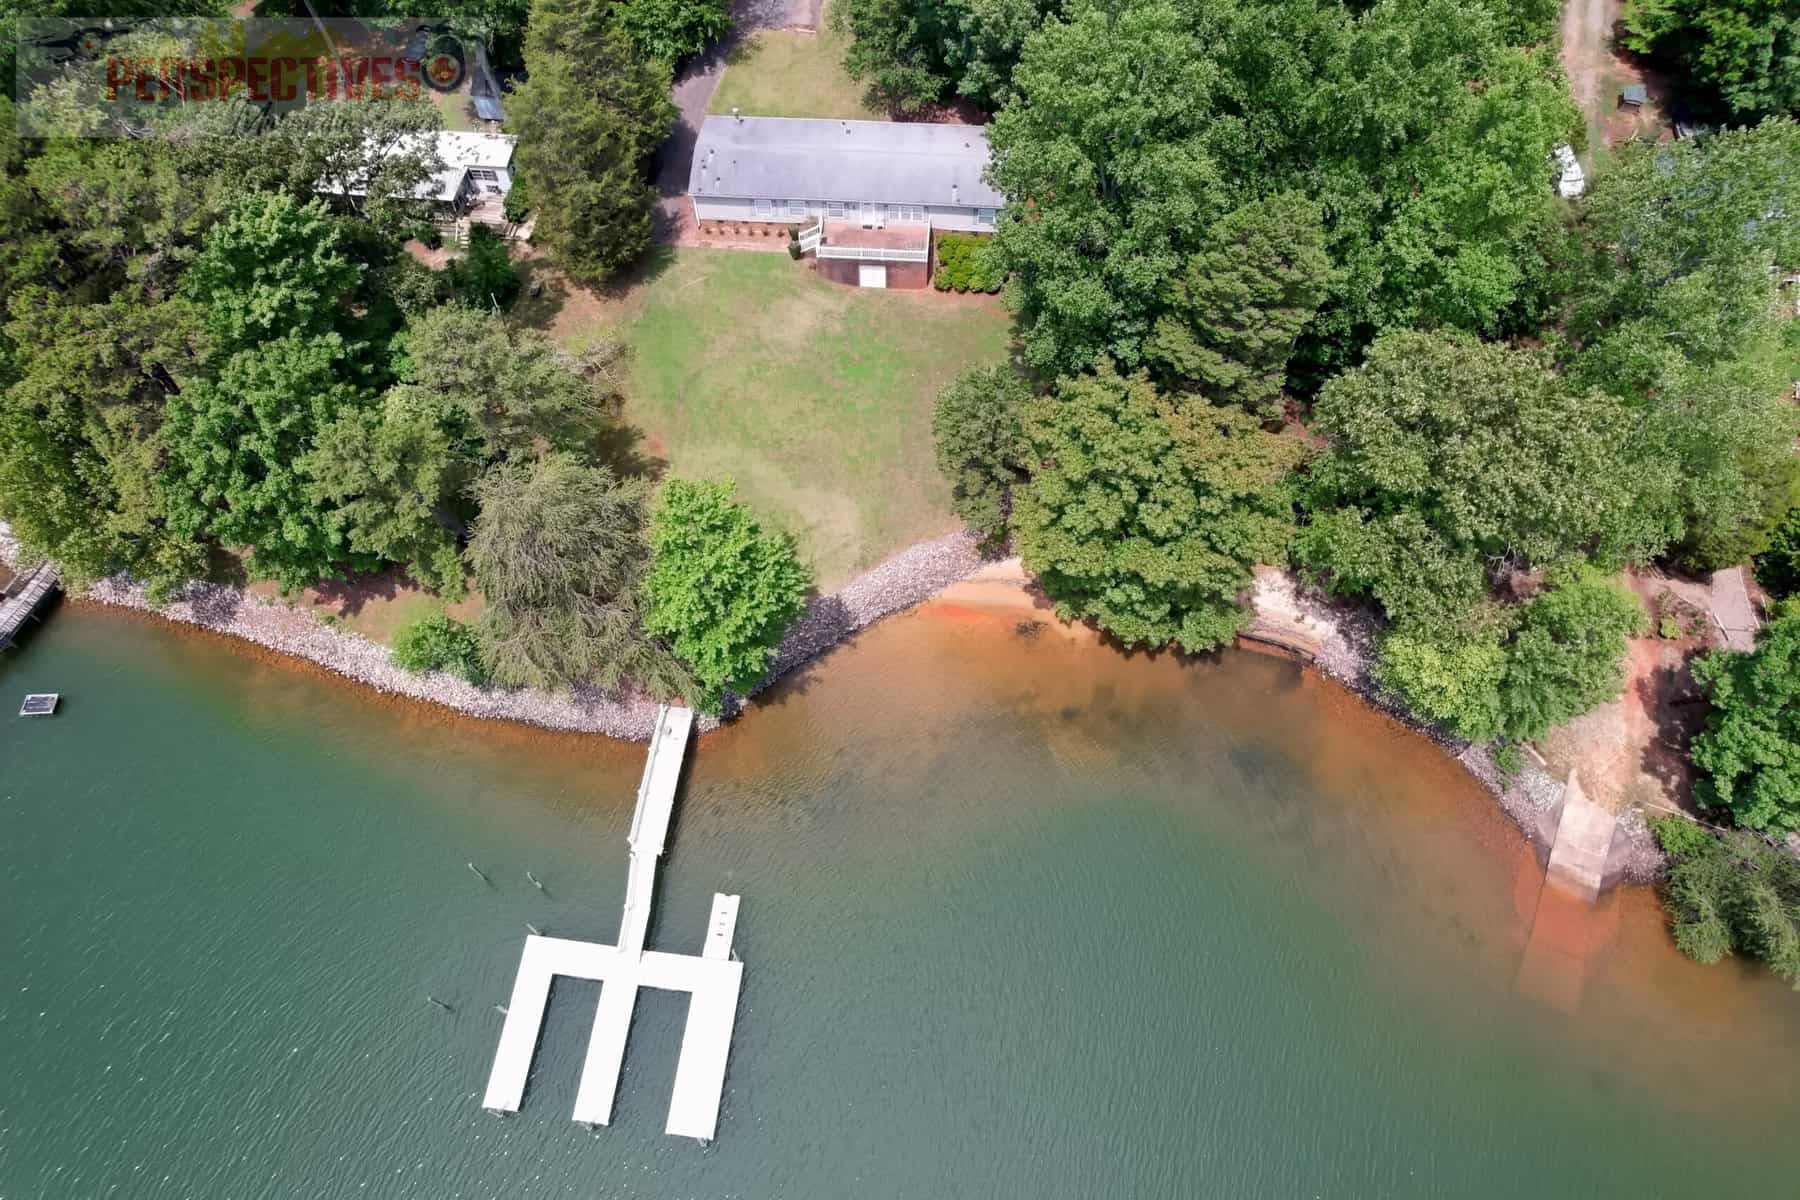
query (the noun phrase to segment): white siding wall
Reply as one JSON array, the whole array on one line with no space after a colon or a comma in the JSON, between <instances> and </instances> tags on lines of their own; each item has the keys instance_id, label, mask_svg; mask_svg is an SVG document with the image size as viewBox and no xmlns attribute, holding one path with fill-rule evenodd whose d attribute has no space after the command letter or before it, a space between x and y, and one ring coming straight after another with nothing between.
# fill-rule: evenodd
<instances>
[{"instance_id":1,"label":"white siding wall","mask_svg":"<svg viewBox=\"0 0 1800 1200\"><path fill-rule=\"evenodd\" d=\"M752 203L749 199L710 197L693 197L696 219L705 221L724 220L753 220Z\"/></svg>"}]
</instances>

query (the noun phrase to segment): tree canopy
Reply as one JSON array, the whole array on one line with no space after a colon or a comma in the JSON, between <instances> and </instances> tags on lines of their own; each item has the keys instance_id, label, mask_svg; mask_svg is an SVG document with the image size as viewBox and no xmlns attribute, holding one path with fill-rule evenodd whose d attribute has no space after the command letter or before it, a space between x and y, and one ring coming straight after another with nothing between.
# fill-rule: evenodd
<instances>
[{"instance_id":1,"label":"tree canopy","mask_svg":"<svg viewBox=\"0 0 1800 1200\"><path fill-rule=\"evenodd\" d=\"M951 485L952 504L958 516L990 542L1004 541L1013 488L1024 481L1026 449L1021 416L1033 393L1028 383L1007 365L971 369L940 389L933 417L933 432L938 468Z\"/></svg>"},{"instance_id":2,"label":"tree canopy","mask_svg":"<svg viewBox=\"0 0 1800 1200\"><path fill-rule=\"evenodd\" d=\"M1332 273L1321 212L1316 204L1295 193L1283 193L1239 207L1224 215L1208 229L1199 248L1167 287L1168 310L1156 320L1145 354L1174 387L1191 387L1213 402L1238 404L1254 414L1269 415L1286 382L1286 368L1300 334L1327 294Z\"/></svg>"},{"instance_id":3,"label":"tree canopy","mask_svg":"<svg viewBox=\"0 0 1800 1200\"><path fill-rule=\"evenodd\" d=\"M1624 6L1624 43L1630 50L1659 59L1699 86L1709 105L1737 118L1800 111L1800 13L1783 0L1632 0Z\"/></svg>"},{"instance_id":4,"label":"tree canopy","mask_svg":"<svg viewBox=\"0 0 1800 1200\"><path fill-rule=\"evenodd\" d=\"M1694 662L1694 675L1706 690L1712 707L1705 730L1692 740L1692 759L1703 774L1695 793L1708 806L1729 810L1737 823L1747 828L1783 833L1800 829L1800 602L1786 601L1758 636L1754 653L1719 650Z\"/></svg>"},{"instance_id":5,"label":"tree canopy","mask_svg":"<svg viewBox=\"0 0 1800 1200\"><path fill-rule=\"evenodd\" d=\"M249 548L251 570L291 591L340 574L346 565L373 566L375 560L353 552L343 529L316 502L301 461L324 426L367 403L367 393L338 376L345 349L340 335L330 333L312 337L290 334L232 354L219 367L217 378L199 378L168 399L164 417L168 458L164 473L172 526L187 538L213 537L228 546Z\"/></svg>"},{"instance_id":6,"label":"tree canopy","mask_svg":"<svg viewBox=\"0 0 1800 1200\"><path fill-rule=\"evenodd\" d=\"M609 0L534 0L524 51L527 77L508 100L509 126L518 134L517 168L530 177L537 214L534 236L573 279L590 284L604 281L649 247L656 194L648 181L648 167L675 120L666 65L642 58L609 15Z\"/></svg>"},{"instance_id":7,"label":"tree canopy","mask_svg":"<svg viewBox=\"0 0 1800 1200\"><path fill-rule=\"evenodd\" d=\"M716 712L726 691L746 691L765 676L770 658L790 623L801 613L810 579L789 537L764 531L748 509L735 501L735 485L730 482L669 481L656 504L650 537L653 565L643 585L645 628L666 639L694 675L701 704Z\"/></svg>"},{"instance_id":8,"label":"tree canopy","mask_svg":"<svg viewBox=\"0 0 1800 1200\"><path fill-rule=\"evenodd\" d=\"M479 622L484 667L495 680L506 684L548 687L587 685L614 688L630 680L660 694L688 690L686 672L661 643L644 632L638 586L647 567L648 490L641 481L619 481L604 467L585 465L565 453L536 459L504 461L485 473L474 489L479 510L467 550L476 585L488 602Z\"/></svg>"},{"instance_id":9,"label":"tree canopy","mask_svg":"<svg viewBox=\"0 0 1800 1200\"><path fill-rule=\"evenodd\" d=\"M1553 56L1529 44L1541 35L1542 13L1466 0L1388 0L1362 8L1305 0L1176 5L1166 0L1074 0L1026 40L1012 75L1012 94L990 127L994 181L1009 199L997 237L1032 366L1064 370L1091 365L1103 356L1136 365L1155 321L1179 295L1171 286L1216 219L1244 203L1286 192L1304 193L1321 207L1334 274L1324 303L1304 328L1299 352L1309 375L1350 363L1370 337L1388 329L1447 326L1496 335L1530 323L1546 304L1550 257L1560 223L1544 165L1552 145L1576 138L1581 124Z\"/></svg>"},{"instance_id":10,"label":"tree canopy","mask_svg":"<svg viewBox=\"0 0 1800 1200\"><path fill-rule=\"evenodd\" d=\"M1302 456L1298 438L1264 431L1247 414L1228 408L1183 409L1159 393L1143 372L1124 377L1105 363L1097 373L1060 380L1054 392L1027 405L1023 422L1032 480L1014 498L1016 547L1066 619L1091 619L1126 645L1204 651L1228 641L1248 619L1238 599L1251 583L1254 563L1282 561L1292 529L1289 472Z\"/></svg>"},{"instance_id":11,"label":"tree canopy","mask_svg":"<svg viewBox=\"0 0 1800 1200\"><path fill-rule=\"evenodd\" d=\"M308 337L327 333L337 326L338 303L358 282L361 270L340 249L340 233L321 200L301 203L282 193L250 192L237 201L207 235L202 250L183 277L183 293L198 305L206 328L223 354L284 337Z\"/></svg>"}]
</instances>

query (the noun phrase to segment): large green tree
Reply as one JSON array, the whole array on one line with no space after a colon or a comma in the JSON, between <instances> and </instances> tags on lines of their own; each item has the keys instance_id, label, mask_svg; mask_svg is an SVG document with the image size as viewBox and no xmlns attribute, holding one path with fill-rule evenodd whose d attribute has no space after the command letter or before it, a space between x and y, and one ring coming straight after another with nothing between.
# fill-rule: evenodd
<instances>
[{"instance_id":1,"label":"large green tree","mask_svg":"<svg viewBox=\"0 0 1800 1200\"><path fill-rule=\"evenodd\" d=\"M1292 529L1289 473L1301 456L1302 444L1290 435L1265 432L1251 417L1233 408L1181 408L1159 392L1142 372L1123 377L1105 363L1097 374L1062 379L1053 394L1036 399L1025 409L1024 434L1030 448L1031 482L1015 495L1013 522L1017 549L1066 619L1091 619L1126 645L1205 651L1228 641L1248 619L1239 597L1250 586L1255 563L1282 561Z\"/></svg>"},{"instance_id":2,"label":"large green tree","mask_svg":"<svg viewBox=\"0 0 1800 1200\"><path fill-rule=\"evenodd\" d=\"M448 414L471 459L483 462L549 449L563 449L582 455L591 451L594 438L611 425L616 396L585 370L583 364L542 333L517 327L492 313L452 306L428 310L408 325L403 387L420 393Z\"/></svg>"},{"instance_id":3,"label":"large green tree","mask_svg":"<svg viewBox=\"0 0 1800 1200\"><path fill-rule=\"evenodd\" d=\"M345 346L338 334L308 337L287 335L235 353L220 364L217 379L199 378L168 399L164 432L168 453L163 479L168 494L171 526L189 539L210 535L229 546L249 547L251 571L292 591L340 573L343 567L367 568L377 565L373 556L356 554L340 521L318 502L302 464L321 430L345 413L367 404L367 394L338 375Z\"/></svg>"},{"instance_id":4,"label":"large green tree","mask_svg":"<svg viewBox=\"0 0 1800 1200\"><path fill-rule=\"evenodd\" d=\"M170 527L160 468L165 449L163 414L166 403L199 376L204 347L197 313L181 300L154 304L134 296L120 296L105 304L63 304L41 291L14 295L14 317L5 334L17 348L19 377L0 398L0 509L21 541L34 552L57 561L75 584L125 569L163 588L195 571L204 558L197 541Z\"/></svg>"},{"instance_id":5,"label":"large green tree","mask_svg":"<svg viewBox=\"0 0 1800 1200\"><path fill-rule=\"evenodd\" d=\"M1800 830L1800 604L1790 600L1780 604L1776 616L1759 633L1753 654L1720 650L1695 661L1694 674L1706 690L1713 708L1704 731L1692 740L1692 759L1703 774L1696 787L1696 797L1709 806L1729 810L1737 823L1748 828L1783 833Z\"/></svg>"},{"instance_id":6,"label":"large green tree","mask_svg":"<svg viewBox=\"0 0 1800 1200\"><path fill-rule=\"evenodd\" d=\"M810 579L789 537L765 531L746 507L736 502L734 483L672 480L662 489L651 527L652 568L643 583L645 627L665 639L694 675L701 704L716 712L727 691L744 692L761 680L789 624L801 613Z\"/></svg>"},{"instance_id":7,"label":"large green tree","mask_svg":"<svg viewBox=\"0 0 1800 1200\"><path fill-rule=\"evenodd\" d=\"M1227 185L1212 150L1213 98L1219 71L1205 49L1218 26L1204 8L1185 8L1168 0L1133 0L1120 6L1077 2L1064 20L1051 20L1029 40L1012 78L1017 94L989 126L992 180L1008 198L995 245L1011 278L1028 362L1041 369L1075 369L1108 358L1135 367L1164 291L1192 247L1191 235L1218 214Z\"/></svg>"},{"instance_id":8,"label":"large green tree","mask_svg":"<svg viewBox=\"0 0 1800 1200\"><path fill-rule=\"evenodd\" d=\"M205 325L223 354L286 337L311 338L332 331L340 322L339 303L360 280L360 268L342 251L340 230L320 200L302 203L282 193L247 192L206 236L201 252L182 278L182 292L201 308Z\"/></svg>"},{"instance_id":9,"label":"large green tree","mask_svg":"<svg viewBox=\"0 0 1800 1200\"><path fill-rule=\"evenodd\" d=\"M953 507L958 516L990 542L1004 541L1012 490L1024 481L1027 450L1022 429L1023 410L1033 397L1030 385L1007 364L971 369L944 386L938 394L933 419L934 443L939 470L951 486Z\"/></svg>"},{"instance_id":10,"label":"large green tree","mask_svg":"<svg viewBox=\"0 0 1800 1200\"><path fill-rule=\"evenodd\" d=\"M663 695L688 691L692 682L667 647L642 629L639 585L647 565L647 489L641 481L620 481L604 468L587 466L565 454L510 460L491 468L475 486L478 509L466 556L486 605L478 625L484 667L500 683L544 687L595 685L612 689L630 681Z\"/></svg>"},{"instance_id":11,"label":"large green tree","mask_svg":"<svg viewBox=\"0 0 1800 1200\"><path fill-rule=\"evenodd\" d=\"M1314 517L1297 542L1300 555L1342 593L1373 595L1393 618L1440 621L1481 598L1488 566L1533 569L1590 552L1613 564L1659 551L1671 532L1637 506L1645 475L1657 467L1645 462L1633 412L1622 402L1599 392L1580 394L1568 389L1542 354L1477 341L1465 335L1395 333L1375 342L1364 365L1329 382L1315 405L1313 429L1330 441L1330 450L1313 465L1308 497Z\"/></svg>"},{"instance_id":12,"label":"large green tree","mask_svg":"<svg viewBox=\"0 0 1800 1200\"><path fill-rule=\"evenodd\" d=\"M346 103L308 103L282 119L253 149L259 169L269 177L262 184L303 198L325 193L391 237L405 234L429 216L431 201L420 196L437 171L443 170L435 135L443 125L437 106L426 100L385 99Z\"/></svg>"},{"instance_id":13,"label":"large green tree","mask_svg":"<svg viewBox=\"0 0 1800 1200\"><path fill-rule=\"evenodd\" d=\"M312 496L344 533L351 552L404 565L421 584L454 599L465 593L459 539L464 523L459 499L474 475L474 466L458 445L442 406L416 389L396 386L376 406L350 408L320 428L310 449L298 463Z\"/></svg>"},{"instance_id":14,"label":"large green tree","mask_svg":"<svg viewBox=\"0 0 1800 1200\"><path fill-rule=\"evenodd\" d=\"M1716 107L1734 118L1800 111L1800 14L1790 0L1631 0L1625 5L1623 42L1631 50L1652 56L1670 65Z\"/></svg>"},{"instance_id":15,"label":"large green tree","mask_svg":"<svg viewBox=\"0 0 1800 1200\"><path fill-rule=\"evenodd\" d=\"M671 128L675 115L665 66L641 56L609 16L609 0L535 0L525 46L527 78L508 99L508 125L518 136L517 165L530 178L537 214L534 238L550 249L557 263L579 282L599 283L642 254L650 244L655 193L648 180L648 165Z\"/></svg>"},{"instance_id":16,"label":"large green tree","mask_svg":"<svg viewBox=\"0 0 1800 1200\"><path fill-rule=\"evenodd\" d=\"M1193 388L1213 402L1238 404L1254 414L1270 415L1286 381L1286 368L1300 333L1325 298L1332 273L1321 212L1316 204L1294 193L1283 193L1236 208L1212 224L1198 249L1168 286L1168 310L1156 322L1145 353L1173 388Z\"/></svg>"}]
</instances>

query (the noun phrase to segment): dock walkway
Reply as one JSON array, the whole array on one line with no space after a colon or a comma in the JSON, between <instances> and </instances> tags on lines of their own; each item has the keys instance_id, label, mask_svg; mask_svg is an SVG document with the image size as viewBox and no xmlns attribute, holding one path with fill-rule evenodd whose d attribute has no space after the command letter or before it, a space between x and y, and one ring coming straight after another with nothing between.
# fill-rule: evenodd
<instances>
[{"instance_id":1,"label":"dock walkway","mask_svg":"<svg viewBox=\"0 0 1800 1200\"><path fill-rule=\"evenodd\" d=\"M715 894L702 955L680 955L643 949L654 896L656 863L664 848L694 714L685 708L664 706L659 713L630 829L631 858L618 944L612 946L533 934L526 940L482 1106L502 1112L517 1111L522 1102L554 979L559 976L600 981L601 991L573 1112L574 1120L592 1125L610 1124L638 990L648 987L689 993L690 1004L678 1058L666 1133L710 1140L716 1129L743 970L730 951L740 899L734 895Z\"/></svg>"},{"instance_id":2,"label":"dock walkway","mask_svg":"<svg viewBox=\"0 0 1800 1200\"><path fill-rule=\"evenodd\" d=\"M0 603L0 650L10 646L27 620L35 616L38 609L58 584L58 574L51 564L45 563L15 580L5 600Z\"/></svg>"}]
</instances>

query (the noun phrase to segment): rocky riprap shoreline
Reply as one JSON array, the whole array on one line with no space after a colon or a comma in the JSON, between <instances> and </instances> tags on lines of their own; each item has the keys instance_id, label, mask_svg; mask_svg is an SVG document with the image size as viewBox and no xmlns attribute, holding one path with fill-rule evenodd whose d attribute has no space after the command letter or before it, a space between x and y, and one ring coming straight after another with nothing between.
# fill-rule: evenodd
<instances>
[{"instance_id":1,"label":"rocky riprap shoreline","mask_svg":"<svg viewBox=\"0 0 1800 1200\"><path fill-rule=\"evenodd\" d=\"M648 741L654 724L656 702L647 697L582 687L563 692L478 686L442 672L415 674L394 665L388 648L320 621L312 614L223 585L192 582L174 602L157 606L129 577L115 576L89 587L81 599L144 612L243 639L276 652L300 657L383 693L433 703L477 718L507 720L565 732L594 733L625 740ZM1259 570L1251 602L1256 611L1301 632L1315 648L1314 666L1364 699L1439 743L1494 795L1502 807L1534 843L1546 849L1553 839L1564 785L1529 762L1512 777L1501 772L1484 746L1471 745L1415 718L1394 695L1381 688L1371 673L1379 621L1369 610L1336 602L1305 585L1290 571ZM969 576L992 559L966 530L913 545L832 593L813 598L775 652L758 692L817 658L881 618L916 605ZM1659 879L1665 861L1640 813L1621 813L1609 874L1642 883ZM0 563L15 563L18 549L0 522ZM741 712L743 698L727 697L726 718ZM721 719L703 715L696 724L704 731L718 728Z\"/></svg>"},{"instance_id":2,"label":"rocky riprap shoreline","mask_svg":"<svg viewBox=\"0 0 1800 1200\"><path fill-rule=\"evenodd\" d=\"M1260 568L1251 600L1255 612L1299 633L1312 645L1314 666L1376 707L1438 743L1496 798L1497 802L1529 839L1545 853L1555 840L1564 784L1530 761L1510 776L1500 770L1488 748L1456 737L1411 713L1398 696L1382 688L1372 673L1380 622L1371 610L1337 602L1301 582L1292 572ZM1655 883L1665 870L1665 859L1639 810L1621 812L1607 872L1609 878L1622 878L1637 883Z\"/></svg>"},{"instance_id":3,"label":"rocky riprap shoreline","mask_svg":"<svg viewBox=\"0 0 1800 1200\"><path fill-rule=\"evenodd\" d=\"M557 731L595 733L626 740L648 740L654 725L656 702L648 697L584 687L562 692L474 685L442 672L414 674L394 665L389 649L353 633L324 624L312 614L220 584L193 582L171 603L153 604L140 584L122 575L92 584L79 599L151 613L170 620L237 637L276 652L302 658L383 693L433 703L474 717L515 721ZM915 605L976 571L985 562L975 536L958 532L911 546L833 593L814 598L780 644L759 690L817 657L880 618ZM18 548L0 524L0 561L15 562ZM701 717L701 729L717 728L718 718ZM726 706L734 713L741 701Z\"/></svg>"}]
</instances>

